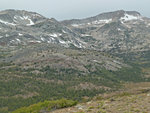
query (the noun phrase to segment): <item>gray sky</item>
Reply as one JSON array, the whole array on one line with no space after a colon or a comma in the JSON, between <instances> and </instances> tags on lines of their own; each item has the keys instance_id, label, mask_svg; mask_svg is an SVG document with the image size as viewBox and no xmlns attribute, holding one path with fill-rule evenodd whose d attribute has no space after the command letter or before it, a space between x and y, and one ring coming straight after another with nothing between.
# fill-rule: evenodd
<instances>
[{"instance_id":1,"label":"gray sky","mask_svg":"<svg viewBox=\"0 0 150 113\"><path fill-rule=\"evenodd\" d=\"M123 9L124 10L132 10L140 12L141 14L145 16L150 17L150 0L0 0L0 10L11 9L22 9L24 10L37 12L43 15L44 16L51 18L51 17L55 18L59 20L69 19L76 18L83 18L87 17L94 16L103 12L107 12L112 11Z\"/></svg>"}]
</instances>

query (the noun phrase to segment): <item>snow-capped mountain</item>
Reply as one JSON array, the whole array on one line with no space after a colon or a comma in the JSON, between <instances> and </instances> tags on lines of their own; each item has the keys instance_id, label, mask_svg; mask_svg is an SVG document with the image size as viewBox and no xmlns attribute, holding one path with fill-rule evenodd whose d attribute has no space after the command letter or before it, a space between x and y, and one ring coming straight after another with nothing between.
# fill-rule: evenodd
<instances>
[{"instance_id":1,"label":"snow-capped mountain","mask_svg":"<svg viewBox=\"0 0 150 113\"><path fill-rule=\"evenodd\" d=\"M4 10L6 11L1 11L0 14L0 23L3 24L12 26L16 26L21 25L30 26L35 24L41 21L44 21L46 18L41 15L34 12L29 12L22 10L23 11L19 10Z\"/></svg>"},{"instance_id":2,"label":"snow-capped mountain","mask_svg":"<svg viewBox=\"0 0 150 113\"><path fill-rule=\"evenodd\" d=\"M122 51L142 51L146 50L150 48L150 19L142 16L141 14L135 11L126 11L120 10L113 12L105 13L92 17L84 19L78 19L68 20L62 21L63 24L71 28L71 29L79 34L81 34L82 39L86 41L89 40L88 42L94 47L103 51L111 51L115 52Z\"/></svg>"},{"instance_id":3,"label":"snow-capped mountain","mask_svg":"<svg viewBox=\"0 0 150 113\"><path fill-rule=\"evenodd\" d=\"M141 14L135 11L128 11L120 10L118 11L111 12L105 13L103 13L93 17L82 19L81 19L66 20L61 23L64 23L66 25L71 25L76 27L79 26L85 25L89 25L96 24L94 25L100 24L104 24L109 23L116 20L119 20L123 22L125 21L138 20L142 19L142 16L140 15Z\"/></svg>"},{"instance_id":4,"label":"snow-capped mountain","mask_svg":"<svg viewBox=\"0 0 150 113\"><path fill-rule=\"evenodd\" d=\"M79 19L67 20L60 22L54 19L55 18L50 19L43 16L37 13L18 10L6 10L0 12L0 46L10 46L25 45L39 43L43 43L50 44L52 43L67 47L73 46L79 48L84 48L97 49L103 51L108 51L117 52L124 51L122 52L131 51L144 51L150 49L150 19L142 16L141 14L135 11L125 11L121 10L112 12L104 13L98 15L93 17L83 19Z\"/></svg>"},{"instance_id":5,"label":"snow-capped mountain","mask_svg":"<svg viewBox=\"0 0 150 113\"><path fill-rule=\"evenodd\" d=\"M49 19L45 17L44 17L37 13L24 11L18 10L6 10L0 12L0 45L2 46L7 45L9 46L24 45L36 43L52 43L59 44L63 46L68 47L71 45L80 48L84 47L83 43L82 43L78 37L79 37L79 35L75 33L70 29L66 27L56 20L52 18L53 19Z\"/></svg>"}]
</instances>

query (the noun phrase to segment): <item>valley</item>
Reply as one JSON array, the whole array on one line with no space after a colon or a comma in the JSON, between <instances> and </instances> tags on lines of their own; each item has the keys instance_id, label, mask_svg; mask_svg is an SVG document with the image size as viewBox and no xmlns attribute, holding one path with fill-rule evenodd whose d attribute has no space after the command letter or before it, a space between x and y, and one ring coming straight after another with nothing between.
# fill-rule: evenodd
<instances>
[{"instance_id":1,"label":"valley","mask_svg":"<svg viewBox=\"0 0 150 113\"><path fill-rule=\"evenodd\" d=\"M127 95L115 98L113 96L108 99L101 100L105 103L110 105L109 108L111 108L121 101L123 107L125 103L124 100L132 100L134 97L136 102L139 97L143 98L138 102L146 101L148 106L149 104L148 97L149 92L150 72L150 57L149 59L150 51L150 19L141 15L141 14L135 11L124 11L122 10L100 14L96 16L83 19L78 19L59 21L53 18L49 19L37 13L20 10L6 10L0 12L0 112L7 113L14 111L20 108L35 105L40 102L48 101L50 103L54 104L54 109L56 103L62 104L69 101L58 101L63 98L72 100L79 102L73 105L82 103L86 106L86 110L80 110L75 107L71 108L67 108L60 110L55 109L54 113L63 113L67 112L69 113L73 112L67 110L71 109L77 112L88 112L95 113L92 111L99 111L97 100L92 100L99 95L110 94L120 95L118 93L125 91ZM115 106L113 112L107 108L101 111L119 113L118 109L128 112L122 108L116 108ZM144 83L148 87L145 92L141 92L146 89L137 89L143 86ZM51 112L46 108L40 107L43 113ZM132 84L132 91L128 91L130 86L127 86ZM134 90L140 90L139 93L134 94ZM72 106L72 104L67 104L66 107ZM58 109L66 106L58 106ZM145 113L150 109L146 106L147 107ZM85 105L87 101L90 105Z\"/></svg>"}]
</instances>

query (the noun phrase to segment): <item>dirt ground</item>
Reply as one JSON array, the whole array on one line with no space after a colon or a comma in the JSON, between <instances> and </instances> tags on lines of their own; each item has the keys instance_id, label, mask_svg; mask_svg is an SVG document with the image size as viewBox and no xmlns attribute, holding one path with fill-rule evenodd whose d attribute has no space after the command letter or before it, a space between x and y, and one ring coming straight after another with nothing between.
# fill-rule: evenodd
<instances>
[{"instance_id":1,"label":"dirt ground","mask_svg":"<svg viewBox=\"0 0 150 113\"><path fill-rule=\"evenodd\" d=\"M62 109L51 112L52 113L150 113L150 83L146 82L144 83L135 83L125 84L125 86L124 90L107 94L103 94L96 97L91 101L84 103L80 103L77 105L73 107Z\"/></svg>"}]
</instances>

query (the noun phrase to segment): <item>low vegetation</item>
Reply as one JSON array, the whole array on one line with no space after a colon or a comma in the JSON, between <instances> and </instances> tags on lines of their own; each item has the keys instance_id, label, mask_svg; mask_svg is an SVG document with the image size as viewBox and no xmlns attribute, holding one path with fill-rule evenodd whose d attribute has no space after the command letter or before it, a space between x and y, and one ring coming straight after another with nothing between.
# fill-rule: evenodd
<instances>
[{"instance_id":1,"label":"low vegetation","mask_svg":"<svg viewBox=\"0 0 150 113\"><path fill-rule=\"evenodd\" d=\"M76 105L78 103L75 101L70 100L62 99L61 100L49 101L40 102L36 104L34 104L28 107L23 107L16 110L11 113L39 113L41 111L51 111L62 108L69 107Z\"/></svg>"},{"instance_id":2,"label":"low vegetation","mask_svg":"<svg viewBox=\"0 0 150 113\"><path fill-rule=\"evenodd\" d=\"M146 82L148 83L143 82L145 83L139 83L125 84L126 89L125 87L124 91L120 91L109 93L101 94L100 96L96 96L95 98L90 101L83 103L79 103L78 105L71 107L58 110L54 111L54 113L71 113L71 111L74 111L76 113L149 113L150 109L149 107L150 105L150 100L149 102L150 96L150 83ZM137 86L141 86L142 87L137 87ZM128 87L130 88L127 88Z\"/></svg>"},{"instance_id":3,"label":"low vegetation","mask_svg":"<svg viewBox=\"0 0 150 113\"><path fill-rule=\"evenodd\" d=\"M80 50L76 49L68 49L58 48L53 47L49 49L45 48L45 50L38 52L32 51L37 48L32 48L31 51L26 51L32 56L28 57L25 56L29 54L17 54L12 49L12 53L8 48L7 57L0 58L0 102L0 112L5 113L11 112L16 110L16 109L28 106L35 104L39 102L43 102L46 100L55 100L63 98L74 100L81 102L89 101L92 98L99 94L102 94L108 92L110 93L119 90L124 87L123 84L128 82L132 82L137 83L146 81L146 82L150 81L150 78L142 76L144 73L148 74L149 65L147 64L148 62L144 65L144 63L140 64L140 60L135 61L131 60L129 66L123 67L116 70L115 71L104 68L112 64L107 65L106 62L97 62L95 59L93 64L93 57L101 60L107 58L109 63L112 63L113 58L108 54L95 51ZM123 66L119 64L114 64L111 68L117 66ZM92 106L89 107L89 111L92 110ZM81 65L77 63L83 62L84 63ZM101 101L104 98L98 97ZM67 60L61 59L65 57L67 58ZM119 96L129 95L127 94L123 94ZM31 57L35 57L32 59Z\"/></svg>"}]
</instances>

